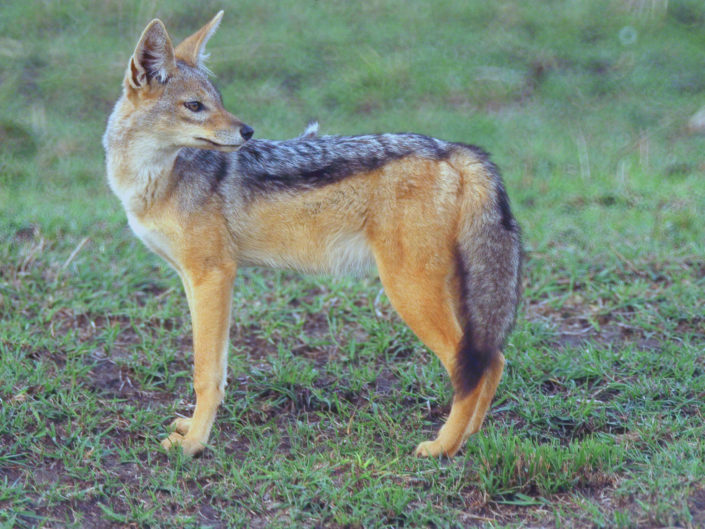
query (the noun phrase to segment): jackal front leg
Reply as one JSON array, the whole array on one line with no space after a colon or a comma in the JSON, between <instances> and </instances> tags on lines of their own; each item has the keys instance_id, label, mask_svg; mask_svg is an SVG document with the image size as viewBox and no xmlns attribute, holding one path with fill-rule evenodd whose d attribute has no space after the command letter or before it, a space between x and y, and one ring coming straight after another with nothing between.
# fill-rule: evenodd
<instances>
[{"instance_id":1,"label":"jackal front leg","mask_svg":"<svg viewBox=\"0 0 705 529\"><path fill-rule=\"evenodd\" d=\"M193 416L189 419L177 419L171 425L176 430L161 442L162 446L167 449L180 445L185 455L194 455L202 451L209 438L210 431L216 415L217 409L223 398L226 381L227 355L233 281L235 276L235 269L212 269L204 273L183 273L182 277L189 301L193 330L194 356L194 386L196 397L196 406Z\"/></svg>"}]
</instances>

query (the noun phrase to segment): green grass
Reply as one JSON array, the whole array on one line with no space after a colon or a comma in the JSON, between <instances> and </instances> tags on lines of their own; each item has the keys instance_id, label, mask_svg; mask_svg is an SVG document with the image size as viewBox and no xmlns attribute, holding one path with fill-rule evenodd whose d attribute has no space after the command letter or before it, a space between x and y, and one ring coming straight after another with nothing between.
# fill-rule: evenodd
<instances>
[{"instance_id":1,"label":"green grass","mask_svg":"<svg viewBox=\"0 0 705 529\"><path fill-rule=\"evenodd\" d=\"M702 302L705 291L705 137L686 133L687 119L705 103L705 6L697 0L548 2L241 2L227 7L218 2L11 2L0 5L0 528L9 527L641 527L705 525L705 319ZM451 462L411 458L416 443L432 437L448 411L451 392L443 369L396 316L374 278L334 279L255 269L242 271L235 286L228 392L205 455L194 461L162 452L158 444L173 416L192 412L190 324L185 299L174 273L130 234L121 207L105 186L100 138L129 56L143 27L154 15L162 18L177 42L223 7L227 14L210 47L210 64L229 110L254 127L258 137L284 138L299 134L310 118L320 119L323 134L409 130L484 146L502 169L527 248L524 304L506 350L507 370L483 430Z\"/></svg>"}]
</instances>

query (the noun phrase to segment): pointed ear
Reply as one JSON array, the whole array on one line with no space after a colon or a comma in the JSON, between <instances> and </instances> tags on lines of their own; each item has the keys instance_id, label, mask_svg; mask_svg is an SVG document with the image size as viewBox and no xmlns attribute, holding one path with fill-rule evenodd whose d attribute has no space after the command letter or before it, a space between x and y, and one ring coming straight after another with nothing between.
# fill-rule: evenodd
<instances>
[{"instance_id":1,"label":"pointed ear","mask_svg":"<svg viewBox=\"0 0 705 529\"><path fill-rule=\"evenodd\" d=\"M190 65L196 67L203 67L203 63L207 57L205 50L205 45L217 29L223 16L224 12L221 10L212 20L195 33L187 38L176 47L175 52L176 57Z\"/></svg>"},{"instance_id":2,"label":"pointed ear","mask_svg":"<svg viewBox=\"0 0 705 529\"><path fill-rule=\"evenodd\" d=\"M126 83L133 88L138 89L149 84L153 79L162 84L166 82L169 76L176 68L175 55L173 46L163 23L158 19L154 19L146 27L131 58L126 75Z\"/></svg>"}]
</instances>

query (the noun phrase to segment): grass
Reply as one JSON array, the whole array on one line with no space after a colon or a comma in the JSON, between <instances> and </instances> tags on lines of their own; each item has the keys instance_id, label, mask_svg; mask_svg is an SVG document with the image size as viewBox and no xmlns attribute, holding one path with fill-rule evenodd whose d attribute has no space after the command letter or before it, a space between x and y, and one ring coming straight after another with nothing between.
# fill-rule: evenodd
<instances>
[{"instance_id":1,"label":"grass","mask_svg":"<svg viewBox=\"0 0 705 529\"><path fill-rule=\"evenodd\" d=\"M506 350L508 368L485 426L453 461L417 460L410 455L417 443L433 436L449 409L450 390L443 369L397 318L374 277L333 279L256 269L242 271L235 286L228 393L205 455L193 461L162 452L157 444L173 416L192 412L190 325L185 300L176 276L130 234L118 202L106 189L99 139L138 34L152 17L161 16L177 42L221 9L220 2L71 2L4 2L0 8L0 527L656 527L702 527L705 523L705 326L704 137L686 133L687 119L704 104L705 7L699 1L487 2L245 2L231 7L210 46L212 68L228 108L268 138L298 135L309 118L319 119L324 134L409 130L484 146L503 170L516 215L524 229L527 254L524 303Z\"/></svg>"}]
</instances>

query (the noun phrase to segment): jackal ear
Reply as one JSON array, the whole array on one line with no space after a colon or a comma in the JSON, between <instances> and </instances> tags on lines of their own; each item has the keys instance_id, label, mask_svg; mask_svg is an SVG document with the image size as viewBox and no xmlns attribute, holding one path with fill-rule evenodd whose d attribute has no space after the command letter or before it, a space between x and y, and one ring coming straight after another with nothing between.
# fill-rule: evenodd
<instances>
[{"instance_id":1,"label":"jackal ear","mask_svg":"<svg viewBox=\"0 0 705 529\"><path fill-rule=\"evenodd\" d=\"M205 52L205 46L208 41L216 31L222 19L224 13L221 9L208 23L195 33L188 37L176 47L175 52L176 57L190 65L195 67L202 68L205 61L209 55Z\"/></svg>"},{"instance_id":2,"label":"jackal ear","mask_svg":"<svg viewBox=\"0 0 705 529\"><path fill-rule=\"evenodd\" d=\"M146 27L131 58L126 75L126 82L132 87L137 89L149 84L153 79L162 84L166 82L169 76L176 68L174 49L163 23L158 19L154 19Z\"/></svg>"}]
</instances>

